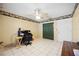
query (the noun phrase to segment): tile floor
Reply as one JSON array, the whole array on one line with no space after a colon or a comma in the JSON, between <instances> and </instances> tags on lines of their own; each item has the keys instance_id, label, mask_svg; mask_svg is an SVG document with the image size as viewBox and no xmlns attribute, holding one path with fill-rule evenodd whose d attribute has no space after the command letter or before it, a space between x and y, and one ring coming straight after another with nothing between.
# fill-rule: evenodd
<instances>
[{"instance_id":1,"label":"tile floor","mask_svg":"<svg viewBox=\"0 0 79 59\"><path fill-rule=\"evenodd\" d=\"M55 40L42 39L40 39L35 41L31 44L33 45L24 46L20 46L22 47L20 48L15 47L11 48L8 47L8 48L1 49L3 50L0 49L0 55L3 56L60 56L61 54L62 46L63 42L53 41Z\"/></svg>"}]
</instances>

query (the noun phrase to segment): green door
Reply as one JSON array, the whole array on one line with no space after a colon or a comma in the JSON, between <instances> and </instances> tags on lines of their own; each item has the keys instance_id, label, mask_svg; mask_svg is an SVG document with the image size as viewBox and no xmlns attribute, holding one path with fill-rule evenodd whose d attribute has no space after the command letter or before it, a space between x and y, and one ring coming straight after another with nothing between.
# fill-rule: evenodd
<instances>
[{"instance_id":1,"label":"green door","mask_svg":"<svg viewBox=\"0 0 79 59\"><path fill-rule=\"evenodd\" d=\"M54 34L53 27L53 23L45 23L47 24L43 24L43 38L50 39L54 40Z\"/></svg>"}]
</instances>

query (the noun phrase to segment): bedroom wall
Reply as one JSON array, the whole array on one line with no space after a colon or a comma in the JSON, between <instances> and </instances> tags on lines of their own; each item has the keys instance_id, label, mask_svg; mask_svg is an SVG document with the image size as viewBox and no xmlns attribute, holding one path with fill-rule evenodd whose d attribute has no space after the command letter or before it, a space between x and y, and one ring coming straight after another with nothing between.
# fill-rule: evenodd
<instances>
[{"instance_id":1,"label":"bedroom wall","mask_svg":"<svg viewBox=\"0 0 79 59\"><path fill-rule=\"evenodd\" d=\"M54 21L52 21L50 22L54 22L54 40L59 41L72 41L72 18L67 18L69 19L65 19ZM41 27L40 30L40 37L43 38L42 32L43 34L42 28L43 30L42 25L44 23L41 23L40 26ZM49 22L44 22L47 23L51 23Z\"/></svg>"},{"instance_id":2,"label":"bedroom wall","mask_svg":"<svg viewBox=\"0 0 79 59\"><path fill-rule=\"evenodd\" d=\"M42 38L40 39L44 38L42 36L42 25L43 23L38 24L38 23L31 22L18 19L6 16L0 15L0 41L3 41L7 44L11 43L15 41L15 38L17 34L17 31L19 27L23 29L22 30L24 29L31 30L32 33L34 37L34 39ZM54 21L54 40L61 41L66 40L67 41L71 41L72 39L72 18L67 18L69 19L66 19Z\"/></svg>"},{"instance_id":3,"label":"bedroom wall","mask_svg":"<svg viewBox=\"0 0 79 59\"><path fill-rule=\"evenodd\" d=\"M73 16L73 25L72 23L73 27L73 42L77 42L78 41L79 43L79 4Z\"/></svg>"},{"instance_id":4,"label":"bedroom wall","mask_svg":"<svg viewBox=\"0 0 79 59\"><path fill-rule=\"evenodd\" d=\"M9 44L14 42L15 40L15 36L16 38L17 32L19 27L23 29L21 30L31 30L31 31L33 35L34 39L39 37L38 34L39 36L38 32L39 28L39 24L37 23L26 21L14 18L2 15L0 15L0 41L2 41L6 44Z\"/></svg>"},{"instance_id":5,"label":"bedroom wall","mask_svg":"<svg viewBox=\"0 0 79 59\"><path fill-rule=\"evenodd\" d=\"M56 21L57 34L57 40L60 41L72 41L72 18L67 18L69 19L64 19Z\"/></svg>"},{"instance_id":6,"label":"bedroom wall","mask_svg":"<svg viewBox=\"0 0 79 59\"><path fill-rule=\"evenodd\" d=\"M1 27L2 25L0 20L0 22L0 34L1 32ZM1 38L1 33L0 36L0 43L2 41ZM0 17L1 20L3 18L1 17Z\"/></svg>"}]
</instances>

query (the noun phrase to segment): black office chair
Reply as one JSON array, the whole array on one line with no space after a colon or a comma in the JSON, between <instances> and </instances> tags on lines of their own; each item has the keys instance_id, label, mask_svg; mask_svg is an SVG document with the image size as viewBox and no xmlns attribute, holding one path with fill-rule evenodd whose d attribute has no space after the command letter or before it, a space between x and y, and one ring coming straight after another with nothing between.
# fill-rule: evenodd
<instances>
[{"instance_id":1,"label":"black office chair","mask_svg":"<svg viewBox=\"0 0 79 59\"><path fill-rule=\"evenodd\" d=\"M26 45L26 46L30 44L31 46L32 42L32 34L29 32L31 31L25 30L21 32L24 33L21 43L22 44Z\"/></svg>"}]
</instances>

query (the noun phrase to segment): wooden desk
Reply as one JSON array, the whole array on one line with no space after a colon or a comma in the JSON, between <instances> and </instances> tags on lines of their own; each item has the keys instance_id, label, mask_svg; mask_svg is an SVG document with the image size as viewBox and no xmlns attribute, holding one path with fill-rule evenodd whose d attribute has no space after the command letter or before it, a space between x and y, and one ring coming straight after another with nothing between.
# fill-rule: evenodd
<instances>
[{"instance_id":1,"label":"wooden desk","mask_svg":"<svg viewBox=\"0 0 79 59\"><path fill-rule=\"evenodd\" d=\"M73 50L74 49L79 49L79 47L76 43L72 42L64 41L63 43L62 52L61 56L75 56Z\"/></svg>"},{"instance_id":2,"label":"wooden desk","mask_svg":"<svg viewBox=\"0 0 79 59\"><path fill-rule=\"evenodd\" d=\"M17 36L16 39L16 47L21 47L21 43L22 37Z\"/></svg>"}]
</instances>

